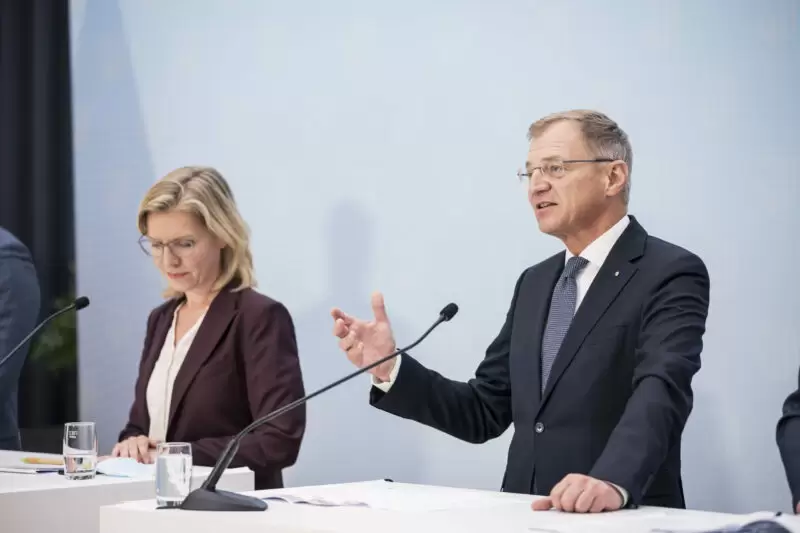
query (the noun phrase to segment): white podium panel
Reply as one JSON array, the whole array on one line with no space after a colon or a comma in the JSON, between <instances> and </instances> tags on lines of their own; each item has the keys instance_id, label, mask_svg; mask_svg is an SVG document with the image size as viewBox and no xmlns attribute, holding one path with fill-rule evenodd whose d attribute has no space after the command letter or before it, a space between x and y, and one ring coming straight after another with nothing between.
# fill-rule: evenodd
<instances>
[{"instance_id":1,"label":"white podium panel","mask_svg":"<svg viewBox=\"0 0 800 533\"><path fill-rule=\"evenodd\" d=\"M738 515L675 510L652 507L590 515L531 511L530 506L533 496L483 491L375 481L369 482L294 488L248 493L267 499L269 508L262 512L220 513L173 510L157 510L154 500L127 503L100 508L100 533L174 533L180 531L195 533L218 533L223 530L242 533L421 533L450 531L460 533L621 533L690 532L743 524L759 519L773 518L775 513L766 512L749 515ZM800 517L781 516L776 519L791 531L800 533ZM312 503L290 503L268 499L277 495Z\"/></svg>"},{"instance_id":2,"label":"white podium panel","mask_svg":"<svg viewBox=\"0 0 800 533\"><path fill-rule=\"evenodd\" d=\"M132 479L99 475L93 479L69 481L57 473L37 473L31 474L0 472L0 532L19 533L51 533L56 531L62 533L96 533L99 529L99 507L129 501L155 499L155 488L153 479ZM236 491L252 491L254 487L254 473L246 468L226 470L219 482L220 488ZM210 472L212 468L195 466L193 470L192 487L198 487ZM20 453L2 451L0 459L14 457ZM44 454L23 454L40 456Z\"/></svg>"}]
</instances>

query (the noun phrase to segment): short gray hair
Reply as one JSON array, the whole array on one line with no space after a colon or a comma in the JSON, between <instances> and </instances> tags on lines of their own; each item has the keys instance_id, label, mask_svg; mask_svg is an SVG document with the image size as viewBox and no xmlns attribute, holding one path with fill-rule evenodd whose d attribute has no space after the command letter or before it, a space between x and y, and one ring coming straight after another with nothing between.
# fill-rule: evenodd
<instances>
[{"instance_id":1,"label":"short gray hair","mask_svg":"<svg viewBox=\"0 0 800 533\"><path fill-rule=\"evenodd\" d=\"M625 204L628 204L630 194L633 153L628 135L619 127L617 123L601 112L590 110L582 110L578 109L550 114L538 120L531 125L528 131L528 139L531 140L539 136L550 126L557 122L572 120L579 124L585 141L589 148L599 157L625 161L628 167L628 179L622 194L622 198Z\"/></svg>"}]
</instances>

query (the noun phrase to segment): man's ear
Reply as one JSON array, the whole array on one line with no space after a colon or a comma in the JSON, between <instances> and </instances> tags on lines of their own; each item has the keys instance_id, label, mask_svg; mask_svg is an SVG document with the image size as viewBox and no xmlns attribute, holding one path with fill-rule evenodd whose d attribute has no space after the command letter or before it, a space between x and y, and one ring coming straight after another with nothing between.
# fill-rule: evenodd
<instances>
[{"instance_id":1,"label":"man's ear","mask_svg":"<svg viewBox=\"0 0 800 533\"><path fill-rule=\"evenodd\" d=\"M628 182L628 165L623 161L615 161L609 165L607 176L606 196L616 196L622 193Z\"/></svg>"}]
</instances>

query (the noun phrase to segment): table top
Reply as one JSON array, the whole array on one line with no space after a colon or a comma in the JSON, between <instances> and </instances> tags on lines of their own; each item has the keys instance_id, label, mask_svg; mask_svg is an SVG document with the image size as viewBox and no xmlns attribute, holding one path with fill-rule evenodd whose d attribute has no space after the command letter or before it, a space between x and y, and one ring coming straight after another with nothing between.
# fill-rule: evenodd
<instances>
[{"instance_id":1,"label":"table top","mask_svg":"<svg viewBox=\"0 0 800 533\"><path fill-rule=\"evenodd\" d=\"M0 472L0 494L42 490L67 489L123 484L142 482L153 483L152 478L132 478L98 475L94 479L78 480L68 480L63 475L56 473L18 473ZM61 455L8 451L0 451L0 466L13 465L14 461L26 457L36 456L34 457L60 459ZM212 467L193 466L193 485L203 481L211 472ZM227 469L224 474L226 478L232 475L241 474L251 474L250 470L246 468Z\"/></svg>"},{"instance_id":2,"label":"table top","mask_svg":"<svg viewBox=\"0 0 800 533\"><path fill-rule=\"evenodd\" d=\"M101 508L101 532L117 530L121 533L146 529L156 532L164 531L191 530L197 533L217 531L224 527L236 527L238 533L283 531L300 533L313 532L386 533L416 531L458 531L462 533L493 532L566 533L579 531L604 532L653 533L659 531L700 531L775 517L773 512L738 515L652 507L597 514L572 514L553 511L535 512L529 508L534 496L498 492L376 481L262 491L247 493L264 498L285 494L307 498L321 498L331 504L362 502L369 506L323 506L268 500L269 508L264 512L228 513L196 512L177 510L156 512L155 501L129 502ZM782 516L777 519L791 531L800 531L800 517Z\"/></svg>"}]
</instances>

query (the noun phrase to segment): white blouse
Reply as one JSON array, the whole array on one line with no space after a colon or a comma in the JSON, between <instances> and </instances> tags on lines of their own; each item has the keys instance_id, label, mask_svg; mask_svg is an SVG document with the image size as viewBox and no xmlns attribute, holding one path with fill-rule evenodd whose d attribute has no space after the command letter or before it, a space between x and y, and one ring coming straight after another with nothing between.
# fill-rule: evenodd
<instances>
[{"instance_id":1,"label":"white blouse","mask_svg":"<svg viewBox=\"0 0 800 533\"><path fill-rule=\"evenodd\" d=\"M201 315L194 325L185 334L176 345L175 340L175 327L180 306L174 311L172 324L167 334L158 359L149 380L146 392L147 409L150 417L149 438L160 441L165 441L174 381L187 354L205 315Z\"/></svg>"}]
</instances>

